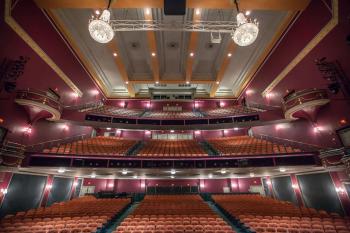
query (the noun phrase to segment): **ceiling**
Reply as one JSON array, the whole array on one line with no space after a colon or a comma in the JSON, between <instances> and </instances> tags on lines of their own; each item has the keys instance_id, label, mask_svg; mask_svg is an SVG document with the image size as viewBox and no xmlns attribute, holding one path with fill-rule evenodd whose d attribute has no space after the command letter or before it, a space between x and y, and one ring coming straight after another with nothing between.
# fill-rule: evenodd
<instances>
[{"instance_id":1,"label":"ceiling","mask_svg":"<svg viewBox=\"0 0 350 233\"><path fill-rule=\"evenodd\" d=\"M103 4L73 5L67 1L59 2L55 0L48 2L37 0L38 6L43 8L79 58L82 64L94 79L107 98L144 97L150 97L150 90L162 92L181 93L194 93L195 97L238 97L287 27L300 10L304 9L308 5L308 0L303 0L304 4L294 3L290 0L282 0L287 4L283 5L277 2L263 5L257 1L252 1L247 10L251 10L251 18L255 18L260 22L258 39L251 45L246 47L240 47L234 44L229 34L221 34L222 40L220 44L214 44L210 42L210 32L160 31L131 31L116 32L114 39L107 44L99 44L90 37L88 30L88 23L95 11L103 9ZM223 6L203 1L203 6L198 1L198 8L187 8L185 16L165 16L162 8L145 8L148 2L157 2L159 1L136 1L133 5L124 1L117 1L119 5L111 8L111 19L128 20L154 20L169 23L201 20L210 21L235 21L236 11L232 3ZM192 4L193 0L188 0L188 5ZM200 9L200 14L196 13L196 9ZM192 58L189 53L195 53ZM152 56L153 51L156 55ZM232 56L228 57L229 52ZM113 56L115 52L117 56Z\"/></svg>"}]
</instances>

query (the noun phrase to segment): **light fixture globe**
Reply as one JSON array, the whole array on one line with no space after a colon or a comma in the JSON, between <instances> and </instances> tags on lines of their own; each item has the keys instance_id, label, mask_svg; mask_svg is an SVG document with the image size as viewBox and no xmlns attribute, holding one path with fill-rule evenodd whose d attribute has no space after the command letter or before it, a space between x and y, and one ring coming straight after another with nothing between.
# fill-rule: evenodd
<instances>
[{"instance_id":1,"label":"light fixture globe","mask_svg":"<svg viewBox=\"0 0 350 233\"><path fill-rule=\"evenodd\" d=\"M110 11L108 10L104 10L100 17L101 18L91 20L89 23L89 27L88 27L91 37L96 41L100 43L106 43L110 42L113 38L114 36L114 32L112 27L109 23L110 19Z\"/></svg>"},{"instance_id":2,"label":"light fixture globe","mask_svg":"<svg viewBox=\"0 0 350 233\"><path fill-rule=\"evenodd\" d=\"M252 44L256 39L258 35L259 31L258 23L255 19L254 22L249 21L243 13L239 13L238 15L237 13L237 27L235 31L234 31L232 35L232 40L233 38L234 42L240 46L247 46Z\"/></svg>"}]
</instances>

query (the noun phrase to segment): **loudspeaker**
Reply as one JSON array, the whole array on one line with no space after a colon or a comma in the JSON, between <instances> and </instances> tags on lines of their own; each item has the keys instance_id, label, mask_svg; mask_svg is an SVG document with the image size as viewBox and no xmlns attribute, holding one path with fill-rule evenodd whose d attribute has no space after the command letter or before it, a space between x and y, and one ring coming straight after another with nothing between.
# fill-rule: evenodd
<instances>
[{"instance_id":1,"label":"loudspeaker","mask_svg":"<svg viewBox=\"0 0 350 233\"><path fill-rule=\"evenodd\" d=\"M167 15L185 15L186 13L186 0L164 0L164 14Z\"/></svg>"}]
</instances>

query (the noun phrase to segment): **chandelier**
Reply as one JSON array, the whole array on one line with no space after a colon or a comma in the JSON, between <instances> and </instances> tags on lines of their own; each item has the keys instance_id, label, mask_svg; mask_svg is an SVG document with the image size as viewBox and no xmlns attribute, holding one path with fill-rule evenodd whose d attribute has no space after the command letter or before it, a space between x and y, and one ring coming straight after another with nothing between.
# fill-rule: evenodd
<instances>
[{"instance_id":1,"label":"chandelier","mask_svg":"<svg viewBox=\"0 0 350 233\"><path fill-rule=\"evenodd\" d=\"M237 45L242 46L247 46L252 44L256 39L258 35L259 31L259 24L257 20L256 19L252 20L247 17L241 12L240 12L238 7L237 0L235 0L236 7L238 13L236 17L237 21L237 27L233 32L231 35L233 40Z\"/></svg>"},{"instance_id":2,"label":"chandelier","mask_svg":"<svg viewBox=\"0 0 350 233\"><path fill-rule=\"evenodd\" d=\"M109 42L113 39L114 35L114 31L111 25L110 24L110 11L108 10L110 6L111 1L109 1L108 8L104 10L99 18L91 20L89 23L88 29L91 36L94 40L100 43L107 43Z\"/></svg>"}]
</instances>

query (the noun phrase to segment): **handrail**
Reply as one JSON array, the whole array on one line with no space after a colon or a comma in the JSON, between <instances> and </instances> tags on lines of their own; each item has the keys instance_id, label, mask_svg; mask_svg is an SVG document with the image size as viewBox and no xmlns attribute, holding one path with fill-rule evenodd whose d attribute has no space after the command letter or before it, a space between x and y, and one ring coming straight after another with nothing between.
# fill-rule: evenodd
<instances>
[{"instance_id":1,"label":"handrail","mask_svg":"<svg viewBox=\"0 0 350 233\"><path fill-rule=\"evenodd\" d=\"M3 155L11 157L24 158L25 146L26 145L24 145L10 141L6 141L1 144L0 147L0 155Z\"/></svg>"},{"instance_id":2,"label":"handrail","mask_svg":"<svg viewBox=\"0 0 350 233\"><path fill-rule=\"evenodd\" d=\"M324 89L310 88L308 89L307 89L296 91L293 93L284 97L283 98L283 102L285 102L289 101L302 94L308 94L320 92L326 92L326 90Z\"/></svg>"},{"instance_id":3,"label":"handrail","mask_svg":"<svg viewBox=\"0 0 350 233\"><path fill-rule=\"evenodd\" d=\"M38 152L44 150L42 149L54 147L63 144L68 143L73 141L86 139L91 137L91 134L79 134L81 135L77 135L69 137L58 139L46 141L40 143L29 145L26 146L26 151L34 152Z\"/></svg>"},{"instance_id":4,"label":"handrail","mask_svg":"<svg viewBox=\"0 0 350 233\"><path fill-rule=\"evenodd\" d=\"M78 105L72 105L64 106L63 108L67 110L77 110L81 112L84 112L93 110L100 107L104 106L104 101L102 100L98 100L100 101L91 102Z\"/></svg>"},{"instance_id":5,"label":"handrail","mask_svg":"<svg viewBox=\"0 0 350 233\"><path fill-rule=\"evenodd\" d=\"M254 137L268 140L269 141L275 142L278 143L286 144L292 147L295 147L304 150L318 151L323 149L327 149L327 148L312 144L301 142L289 139L281 138L263 134L254 134Z\"/></svg>"},{"instance_id":6,"label":"handrail","mask_svg":"<svg viewBox=\"0 0 350 233\"><path fill-rule=\"evenodd\" d=\"M58 98L54 98L53 96L49 95L47 91L43 91L31 88L26 88L28 89L22 89L17 91L17 95L19 93L30 93L41 96L47 98L48 98L53 101L57 103L57 104L61 104L60 103Z\"/></svg>"},{"instance_id":7,"label":"handrail","mask_svg":"<svg viewBox=\"0 0 350 233\"><path fill-rule=\"evenodd\" d=\"M334 148L323 150L320 151L320 158L324 158L340 155L345 156L346 153L345 152L346 148L344 147L340 147L342 148L335 148L334 150Z\"/></svg>"}]
</instances>

